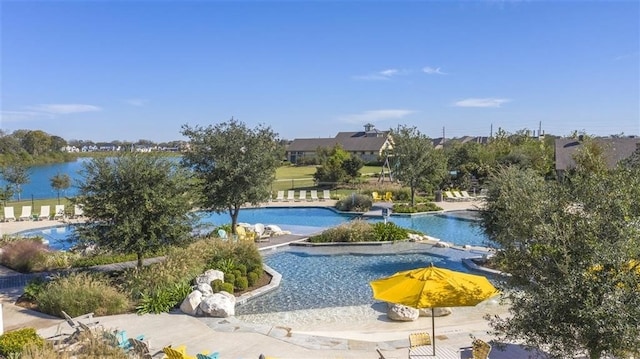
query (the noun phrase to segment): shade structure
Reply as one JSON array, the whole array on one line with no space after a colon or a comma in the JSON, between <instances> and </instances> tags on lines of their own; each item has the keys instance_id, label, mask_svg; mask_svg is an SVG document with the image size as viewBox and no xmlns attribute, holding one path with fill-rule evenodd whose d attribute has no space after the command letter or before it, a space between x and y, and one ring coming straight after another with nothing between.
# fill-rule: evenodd
<instances>
[{"instance_id":1,"label":"shade structure","mask_svg":"<svg viewBox=\"0 0 640 359\"><path fill-rule=\"evenodd\" d=\"M483 276L470 274L437 267L431 265L427 267L400 272L388 277L375 280L370 282L373 292L373 298L392 303L399 304L419 309L432 308L432 334L433 352L435 356L435 334L433 308L440 307L474 306L498 293L497 289Z\"/></svg>"}]
</instances>

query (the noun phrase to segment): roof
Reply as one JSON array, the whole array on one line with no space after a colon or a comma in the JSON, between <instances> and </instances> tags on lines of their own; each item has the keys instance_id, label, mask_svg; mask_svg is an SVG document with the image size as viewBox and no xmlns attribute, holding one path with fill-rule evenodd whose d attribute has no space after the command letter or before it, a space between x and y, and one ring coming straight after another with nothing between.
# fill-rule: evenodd
<instances>
[{"instance_id":1,"label":"roof","mask_svg":"<svg viewBox=\"0 0 640 359\"><path fill-rule=\"evenodd\" d=\"M339 138L336 135L336 138L326 138L304 139L294 139L288 147L286 151L293 152L315 152L318 147L331 148L337 144L341 145L343 149L349 152L363 152L380 151L387 141L387 137L356 137L344 136Z\"/></svg>"},{"instance_id":2,"label":"roof","mask_svg":"<svg viewBox=\"0 0 640 359\"><path fill-rule=\"evenodd\" d=\"M386 138L389 131L380 131L376 129L373 129L369 131L347 132L340 132L334 137L341 140L347 138L358 138L373 137Z\"/></svg>"},{"instance_id":3,"label":"roof","mask_svg":"<svg viewBox=\"0 0 640 359\"><path fill-rule=\"evenodd\" d=\"M613 168L619 161L628 157L640 146L640 138L635 137L633 138L594 138L593 140L603 149L606 162L609 168ZM555 140L555 166L556 170L564 170L575 167L575 162L573 158L576 151L581 147L582 143L580 140L572 138L561 138Z\"/></svg>"}]
</instances>

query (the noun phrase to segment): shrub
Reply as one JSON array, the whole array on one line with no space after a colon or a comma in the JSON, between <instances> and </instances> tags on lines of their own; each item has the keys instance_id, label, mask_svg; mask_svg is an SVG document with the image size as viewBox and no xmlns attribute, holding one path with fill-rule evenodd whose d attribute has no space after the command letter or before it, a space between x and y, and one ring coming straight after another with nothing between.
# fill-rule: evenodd
<instances>
[{"instance_id":1,"label":"shrub","mask_svg":"<svg viewBox=\"0 0 640 359\"><path fill-rule=\"evenodd\" d=\"M225 283L229 283L234 284L236 279L236 277L234 274L230 273L225 273L224 276L224 281Z\"/></svg>"},{"instance_id":2,"label":"shrub","mask_svg":"<svg viewBox=\"0 0 640 359\"><path fill-rule=\"evenodd\" d=\"M43 278L39 277L35 277L35 278L28 282L24 289L24 293L23 293L22 297L29 300L36 301L39 295L44 289L47 283Z\"/></svg>"},{"instance_id":3,"label":"shrub","mask_svg":"<svg viewBox=\"0 0 640 359\"><path fill-rule=\"evenodd\" d=\"M67 276L58 276L48 283L42 291L37 294L37 303L38 307L42 312L57 316L61 316L61 311L63 310L72 316L79 316L91 312L95 313L97 316L118 314L127 312L131 308L127 298L124 294L117 291L103 275L83 273L73 273Z\"/></svg>"},{"instance_id":4,"label":"shrub","mask_svg":"<svg viewBox=\"0 0 640 359\"><path fill-rule=\"evenodd\" d=\"M439 211L443 209L432 202L428 202L426 203L418 203L413 207L407 204L395 204L392 210L397 213L417 213L424 212Z\"/></svg>"},{"instance_id":5,"label":"shrub","mask_svg":"<svg viewBox=\"0 0 640 359\"><path fill-rule=\"evenodd\" d=\"M105 339L106 332L101 329L94 329L91 333L82 331L78 334L77 341L72 345L67 346L63 349L59 349L50 343L46 343L42 346L37 346L32 344L26 345L22 352L20 359L91 359L98 358L121 359L126 359L131 357L122 349L113 345L113 343Z\"/></svg>"},{"instance_id":6,"label":"shrub","mask_svg":"<svg viewBox=\"0 0 640 359\"><path fill-rule=\"evenodd\" d=\"M191 286L187 283L177 283L179 284L168 285L148 294L144 293L136 308L136 312L139 314L147 314L151 313L156 314L168 312L182 302L191 291Z\"/></svg>"},{"instance_id":7,"label":"shrub","mask_svg":"<svg viewBox=\"0 0 640 359\"><path fill-rule=\"evenodd\" d=\"M376 240L373 228L370 223L363 220L355 220L342 224L340 226L334 227L324 231L322 234L310 238L309 241L313 243L332 242L359 242L374 241Z\"/></svg>"},{"instance_id":8,"label":"shrub","mask_svg":"<svg viewBox=\"0 0 640 359\"><path fill-rule=\"evenodd\" d=\"M224 291L233 294L234 292L234 285L231 283L222 283L221 285L221 289L219 290Z\"/></svg>"},{"instance_id":9,"label":"shrub","mask_svg":"<svg viewBox=\"0 0 640 359\"><path fill-rule=\"evenodd\" d=\"M31 272L51 271L52 270L69 268L72 262L75 255L69 252L57 251L46 251L42 252L31 260Z\"/></svg>"},{"instance_id":10,"label":"shrub","mask_svg":"<svg viewBox=\"0 0 640 359\"><path fill-rule=\"evenodd\" d=\"M0 355L6 357L10 357L18 355L22 353L24 347L31 345L38 347L43 347L45 343L44 339L39 336L34 328L24 328L16 330L9 331L0 336Z\"/></svg>"},{"instance_id":11,"label":"shrub","mask_svg":"<svg viewBox=\"0 0 640 359\"><path fill-rule=\"evenodd\" d=\"M212 291L215 293L221 291L222 284L224 283L223 281L219 279L216 279L211 282Z\"/></svg>"},{"instance_id":12,"label":"shrub","mask_svg":"<svg viewBox=\"0 0 640 359\"><path fill-rule=\"evenodd\" d=\"M236 269L240 272L241 275L246 276L247 274L247 266L244 264L241 263L236 265Z\"/></svg>"},{"instance_id":13,"label":"shrub","mask_svg":"<svg viewBox=\"0 0 640 359\"><path fill-rule=\"evenodd\" d=\"M72 264L73 267L88 267L92 266L133 261L137 260L137 254L122 254L102 253L88 256L84 256L78 257L73 259Z\"/></svg>"},{"instance_id":14,"label":"shrub","mask_svg":"<svg viewBox=\"0 0 640 359\"><path fill-rule=\"evenodd\" d=\"M246 290L249 286L247 277L237 277L235 281L235 288L240 289L238 290L242 291Z\"/></svg>"},{"instance_id":15,"label":"shrub","mask_svg":"<svg viewBox=\"0 0 640 359\"><path fill-rule=\"evenodd\" d=\"M35 239L27 238L10 243L4 246L0 258L0 263L5 266L20 272L25 273L31 272L35 262L41 261L46 252L48 252L47 246L42 243L40 239Z\"/></svg>"},{"instance_id":16,"label":"shrub","mask_svg":"<svg viewBox=\"0 0 640 359\"><path fill-rule=\"evenodd\" d=\"M407 230L391 222L383 223L385 222L378 222L373 225L373 229L375 233L375 237L380 241L394 241L403 240L407 238L408 234Z\"/></svg>"},{"instance_id":17,"label":"shrub","mask_svg":"<svg viewBox=\"0 0 640 359\"><path fill-rule=\"evenodd\" d=\"M254 272L251 272L247 274L248 285L250 286L254 286L258 281L260 277L260 275Z\"/></svg>"},{"instance_id":18,"label":"shrub","mask_svg":"<svg viewBox=\"0 0 640 359\"><path fill-rule=\"evenodd\" d=\"M365 212L369 210L372 206L372 201L371 197L363 194L354 194L340 200L336 203L335 208L340 211L346 211Z\"/></svg>"}]
</instances>

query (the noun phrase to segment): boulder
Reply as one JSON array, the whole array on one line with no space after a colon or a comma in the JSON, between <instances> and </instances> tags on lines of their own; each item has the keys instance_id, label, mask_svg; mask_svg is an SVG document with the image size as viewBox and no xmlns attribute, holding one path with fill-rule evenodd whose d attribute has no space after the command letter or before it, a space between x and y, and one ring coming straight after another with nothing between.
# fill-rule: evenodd
<instances>
[{"instance_id":1,"label":"boulder","mask_svg":"<svg viewBox=\"0 0 640 359\"><path fill-rule=\"evenodd\" d=\"M434 317L446 316L451 314L452 312L451 308L447 307L438 307L433 310ZM422 309L419 309L419 316L422 317L430 317L432 316L432 312L431 308L426 308Z\"/></svg>"},{"instance_id":2,"label":"boulder","mask_svg":"<svg viewBox=\"0 0 640 359\"><path fill-rule=\"evenodd\" d=\"M219 270L211 269L198 276L197 276L195 280L196 284L207 283L205 284L210 284L213 280L218 279L224 281L224 273Z\"/></svg>"},{"instance_id":3,"label":"boulder","mask_svg":"<svg viewBox=\"0 0 640 359\"><path fill-rule=\"evenodd\" d=\"M197 290L199 290L203 295L204 296L212 295L213 294L213 290L211 286L207 283L199 283L197 286Z\"/></svg>"},{"instance_id":4,"label":"boulder","mask_svg":"<svg viewBox=\"0 0 640 359\"><path fill-rule=\"evenodd\" d=\"M419 310L414 308L398 304L388 303L387 317L391 320L398 321L416 321L419 317Z\"/></svg>"},{"instance_id":5,"label":"boulder","mask_svg":"<svg viewBox=\"0 0 640 359\"><path fill-rule=\"evenodd\" d=\"M197 315L197 310L203 298L202 293L198 290L194 290L184 299L180 306L180 310L186 314L193 315Z\"/></svg>"},{"instance_id":6,"label":"boulder","mask_svg":"<svg viewBox=\"0 0 640 359\"><path fill-rule=\"evenodd\" d=\"M204 297L200 303L199 307L202 311L204 316L219 317L224 318L235 315L235 303L236 305L235 297L231 294L224 292L220 292L214 294L210 296Z\"/></svg>"},{"instance_id":7,"label":"boulder","mask_svg":"<svg viewBox=\"0 0 640 359\"><path fill-rule=\"evenodd\" d=\"M441 241L434 244L436 245L433 246L440 248L449 248L451 247L451 243Z\"/></svg>"}]
</instances>

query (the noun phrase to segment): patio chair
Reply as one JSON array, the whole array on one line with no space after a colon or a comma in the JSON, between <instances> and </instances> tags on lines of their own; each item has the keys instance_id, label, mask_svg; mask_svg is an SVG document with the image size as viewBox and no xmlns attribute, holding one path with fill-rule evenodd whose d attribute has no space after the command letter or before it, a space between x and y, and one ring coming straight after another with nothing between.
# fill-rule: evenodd
<instances>
[{"instance_id":1,"label":"patio chair","mask_svg":"<svg viewBox=\"0 0 640 359\"><path fill-rule=\"evenodd\" d=\"M313 201L317 201L319 200L317 190L311 190L310 192L311 200Z\"/></svg>"},{"instance_id":2,"label":"patio chair","mask_svg":"<svg viewBox=\"0 0 640 359\"><path fill-rule=\"evenodd\" d=\"M65 212L65 205L56 205L55 207L55 211L53 219L63 219L66 217Z\"/></svg>"},{"instance_id":3,"label":"patio chair","mask_svg":"<svg viewBox=\"0 0 640 359\"><path fill-rule=\"evenodd\" d=\"M410 344L409 349L409 359L420 358L433 357L433 350L431 338L429 334L425 332L421 332L419 333L413 333L409 335L409 340Z\"/></svg>"},{"instance_id":4,"label":"patio chair","mask_svg":"<svg viewBox=\"0 0 640 359\"><path fill-rule=\"evenodd\" d=\"M81 328L81 324L87 327L91 327L99 325L99 321L95 321L93 317L93 313L88 313L84 315L72 318L72 317L68 315L65 311L61 311L63 317L68 324L72 329L76 329Z\"/></svg>"},{"instance_id":5,"label":"patio chair","mask_svg":"<svg viewBox=\"0 0 640 359\"><path fill-rule=\"evenodd\" d=\"M38 216L38 220L48 220L50 217L50 206L48 205L42 205Z\"/></svg>"},{"instance_id":6,"label":"patio chair","mask_svg":"<svg viewBox=\"0 0 640 359\"><path fill-rule=\"evenodd\" d=\"M30 206L22 206L22 212L19 218L21 221L30 220L31 220L32 212L31 214L32 207Z\"/></svg>"},{"instance_id":7,"label":"patio chair","mask_svg":"<svg viewBox=\"0 0 640 359\"><path fill-rule=\"evenodd\" d=\"M170 346L168 347L164 347L162 351L164 352L168 359L196 359L196 357L188 355L186 352L186 347L185 345L181 345L179 346L174 348Z\"/></svg>"},{"instance_id":8,"label":"patio chair","mask_svg":"<svg viewBox=\"0 0 640 359\"><path fill-rule=\"evenodd\" d=\"M74 206L74 218L79 218L84 216L84 213L82 205L77 204L75 205Z\"/></svg>"},{"instance_id":9,"label":"patio chair","mask_svg":"<svg viewBox=\"0 0 640 359\"><path fill-rule=\"evenodd\" d=\"M236 227L236 231L237 239L240 240L253 240L254 238L254 232L250 231L248 233L244 226L238 225Z\"/></svg>"},{"instance_id":10,"label":"patio chair","mask_svg":"<svg viewBox=\"0 0 640 359\"><path fill-rule=\"evenodd\" d=\"M163 353L163 351L159 351L153 354L152 355L148 343L137 339L138 338L128 338L129 343L130 343L132 348L130 352L136 355L137 358L146 359L151 359L158 354Z\"/></svg>"},{"instance_id":11,"label":"patio chair","mask_svg":"<svg viewBox=\"0 0 640 359\"><path fill-rule=\"evenodd\" d=\"M331 199L330 191L328 190L323 190L323 196L321 200L327 200Z\"/></svg>"},{"instance_id":12,"label":"patio chair","mask_svg":"<svg viewBox=\"0 0 640 359\"><path fill-rule=\"evenodd\" d=\"M393 196L392 192L386 192L384 198L385 201L390 202L393 200Z\"/></svg>"},{"instance_id":13,"label":"patio chair","mask_svg":"<svg viewBox=\"0 0 640 359\"><path fill-rule=\"evenodd\" d=\"M266 229L265 225L261 223L256 223L254 226L255 234L256 232L256 237L255 241L258 242L267 242L269 241L271 236L271 232L267 230Z\"/></svg>"},{"instance_id":14,"label":"patio chair","mask_svg":"<svg viewBox=\"0 0 640 359\"><path fill-rule=\"evenodd\" d=\"M288 190L287 195L287 197L286 201L295 201L295 191L293 190Z\"/></svg>"},{"instance_id":15,"label":"patio chair","mask_svg":"<svg viewBox=\"0 0 640 359\"><path fill-rule=\"evenodd\" d=\"M223 229L218 229L217 233L219 238L225 240L229 239L228 238L228 236L227 232Z\"/></svg>"},{"instance_id":16,"label":"patio chair","mask_svg":"<svg viewBox=\"0 0 640 359\"><path fill-rule=\"evenodd\" d=\"M284 198L284 191L282 190L283 191L278 191L277 194L276 201L282 201L286 200Z\"/></svg>"},{"instance_id":17,"label":"patio chair","mask_svg":"<svg viewBox=\"0 0 640 359\"><path fill-rule=\"evenodd\" d=\"M117 330L113 332L105 331L104 334L105 338L114 346L116 346L126 351L133 349L133 346L130 341L125 330L121 330L119 331ZM144 335L140 335L134 338L142 342L144 339Z\"/></svg>"},{"instance_id":18,"label":"patio chair","mask_svg":"<svg viewBox=\"0 0 640 359\"><path fill-rule=\"evenodd\" d=\"M386 357L384 356L380 350L381 349L376 349L377 354L378 352L379 358L380 359L386 359Z\"/></svg>"},{"instance_id":19,"label":"patio chair","mask_svg":"<svg viewBox=\"0 0 640 359\"><path fill-rule=\"evenodd\" d=\"M12 220L12 221L16 221L16 218L14 212L14 208L12 207L4 207L4 221L6 222Z\"/></svg>"},{"instance_id":20,"label":"patio chair","mask_svg":"<svg viewBox=\"0 0 640 359\"><path fill-rule=\"evenodd\" d=\"M383 199L379 194L378 192L374 191L370 193L372 194L371 195L373 199L373 201L381 201Z\"/></svg>"},{"instance_id":21,"label":"patio chair","mask_svg":"<svg viewBox=\"0 0 640 359\"><path fill-rule=\"evenodd\" d=\"M299 193L298 201L306 201L306 190L300 190Z\"/></svg>"},{"instance_id":22,"label":"patio chair","mask_svg":"<svg viewBox=\"0 0 640 359\"><path fill-rule=\"evenodd\" d=\"M469 191L460 191L461 194L464 199L468 200L472 200L472 201L476 199L476 198L472 196L467 192Z\"/></svg>"},{"instance_id":23,"label":"patio chair","mask_svg":"<svg viewBox=\"0 0 640 359\"><path fill-rule=\"evenodd\" d=\"M207 354L203 353L199 353L196 355L197 359L219 359L219 354L218 352L214 352L214 353Z\"/></svg>"},{"instance_id":24,"label":"patio chair","mask_svg":"<svg viewBox=\"0 0 640 359\"><path fill-rule=\"evenodd\" d=\"M445 201L458 201L458 199L453 195L451 191L444 191L444 197Z\"/></svg>"},{"instance_id":25,"label":"patio chair","mask_svg":"<svg viewBox=\"0 0 640 359\"><path fill-rule=\"evenodd\" d=\"M461 201L466 201L466 199L461 195L459 191L452 191L452 193L456 200Z\"/></svg>"},{"instance_id":26,"label":"patio chair","mask_svg":"<svg viewBox=\"0 0 640 359\"><path fill-rule=\"evenodd\" d=\"M473 359L487 359L489 358L489 354L491 350L491 345L479 339L475 339L472 343L472 351Z\"/></svg>"}]
</instances>

